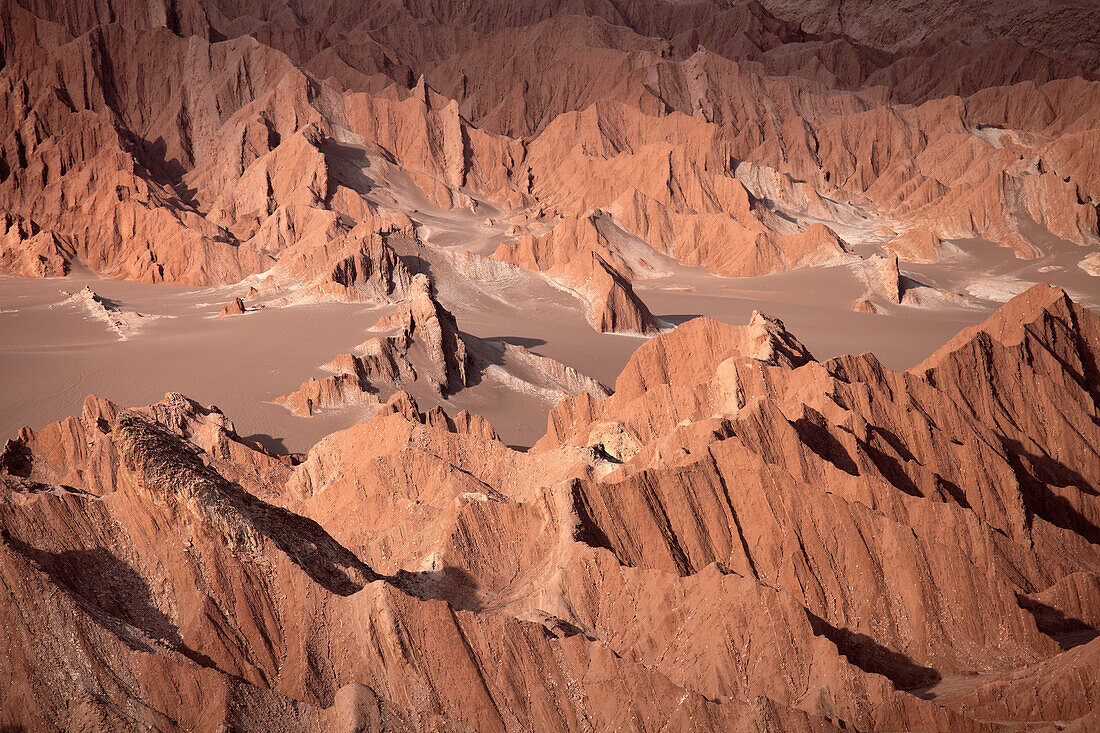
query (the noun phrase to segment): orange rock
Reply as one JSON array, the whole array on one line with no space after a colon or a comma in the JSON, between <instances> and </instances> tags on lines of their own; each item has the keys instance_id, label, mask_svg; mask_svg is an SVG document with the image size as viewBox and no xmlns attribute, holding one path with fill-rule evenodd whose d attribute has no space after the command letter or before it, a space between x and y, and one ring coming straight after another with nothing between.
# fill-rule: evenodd
<instances>
[{"instance_id":1,"label":"orange rock","mask_svg":"<svg viewBox=\"0 0 1100 733\"><path fill-rule=\"evenodd\" d=\"M879 311L877 307L869 300L865 298L859 298L852 304L852 311L855 312L871 314L877 314Z\"/></svg>"},{"instance_id":2,"label":"orange rock","mask_svg":"<svg viewBox=\"0 0 1100 733\"><path fill-rule=\"evenodd\" d=\"M1027 258L1041 253L1029 221L1084 249L1099 245L1100 149L1095 13L1086 4L924 1L902 12L885 3L830 2L411 3L37 2L0 5L0 271L30 277L63 276L82 265L108 278L250 288L224 311L245 312L244 297L367 303L387 309L372 335L280 402L299 415L361 403L371 418L320 440L305 456L277 456L237 434L228 417L177 394L133 410L90 396L79 415L14 437L0 451L0 726L24 729L765 730L988 730L992 727L1096 729L1100 569L1100 319L1056 288L1035 286L907 372L888 370L871 353L819 361L776 319L757 312L745 327L698 318L641 345L610 392L558 362L462 334L425 275L413 276L394 248L445 219L508 231L493 266L532 269L578 295L594 329L655 335L660 325L631 285L679 262L735 277L848 262L869 286L854 310L952 297L904 278L898 260L936 262L957 254L944 241L983 237ZM483 375L494 355L522 364L516 388L560 401L534 450L511 450L484 417L440 406ZM89 290L75 296L121 335L136 315L113 308ZM437 387L431 406L402 390L420 376ZM889 251L860 265L847 240ZM482 241L460 255L469 264L487 253Z\"/></svg>"},{"instance_id":3,"label":"orange rock","mask_svg":"<svg viewBox=\"0 0 1100 733\"><path fill-rule=\"evenodd\" d=\"M177 396L131 411L89 397L82 415L9 441L0 455L1 568L11 595L0 605L13 651L1 662L18 695L37 694L39 705L4 709L5 720L117 719L113 698L84 697L82 682L39 683L59 664L78 681L98 670L128 671L145 720L256 721L292 710L305 722L382 711L399 719L494 727L498 710L536 727L582 728L580 714L606 728L625 714L664 721L685 705L709 727L739 727L766 718L790 729L860 728L985 730L985 719L1045 723L1090 715L1100 598L1096 577L1100 429L1094 424L1100 320L1055 288L1035 287L907 373L890 372L869 355L816 362L780 322L757 313L743 328L698 318L640 348L608 398L579 397L560 407L538 451L513 452L476 416L421 409L400 391L369 421L322 439L305 457L284 462L237 437L225 416ZM247 685L248 697L229 708L197 702L218 685ZM87 642L61 661L31 653L75 632ZM515 688L555 701L547 712L515 702ZM932 686L935 701L911 694ZM433 689L432 704L413 693Z\"/></svg>"},{"instance_id":4,"label":"orange rock","mask_svg":"<svg viewBox=\"0 0 1100 733\"><path fill-rule=\"evenodd\" d=\"M635 293L627 277L613 263L617 261L624 270L629 267L605 244L590 216L574 222L562 222L545 237L537 238L529 234L522 236L516 244L501 243L492 258L547 274L569 288L577 291L586 302L588 321L599 332L651 333L657 330L656 320Z\"/></svg>"},{"instance_id":5,"label":"orange rock","mask_svg":"<svg viewBox=\"0 0 1100 733\"><path fill-rule=\"evenodd\" d=\"M218 316L219 318L246 313L246 309L243 300L238 297L222 308Z\"/></svg>"},{"instance_id":6,"label":"orange rock","mask_svg":"<svg viewBox=\"0 0 1100 733\"><path fill-rule=\"evenodd\" d=\"M908 262L925 263L938 261L944 258L946 250L943 241L926 229L918 228L896 237L887 242L883 246L887 251Z\"/></svg>"}]
</instances>

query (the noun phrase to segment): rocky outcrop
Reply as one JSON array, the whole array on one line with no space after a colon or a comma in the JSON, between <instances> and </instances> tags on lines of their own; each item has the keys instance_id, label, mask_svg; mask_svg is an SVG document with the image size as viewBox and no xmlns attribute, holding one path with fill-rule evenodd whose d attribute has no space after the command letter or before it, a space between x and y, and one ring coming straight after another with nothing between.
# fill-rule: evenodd
<instances>
[{"instance_id":1,"label":"rocky outcrop","mask_svg":"<svg viewBox=\"0 0 1100 733\"><path fill-rule=\"evenodd\" d=\"M0 215L0 271L27 277L60 277L69 273L72 252L55 234L40 229L37 225L18 216L5 213Z\"/></svg>"},{"instance_id":2,"label":"rocky outcrop","mask_svg":"<svg viewBox=\"0 0 1100 733\"><path fill-rule=\"evenodd\" d=\"M110 330L121 340L125 340L149 321L159 317L125 310L117 302L101 297L87 284L83 289L76 293L62 292L68 296L66 300L82 309L90 316L105 323Z\"/></svg>"},{"instance_id":3,"label":"rocky outcrop","mask_svg":"<svg viewBox=\"0 0 1100 733\"><path fill-rule=\"evenodd\" d=\"M869 314L875 314L879 312L877 306L871 301L866 298L859 298L852 304L852 311L855 312Z\"/></svg>"},{"instance_id":4,"label":"rocky outcrop","mask_svg":"<svg viewBox=\"0 0 1100 733\"><path fill-rule=\"evenodd\" d=\"M922 263L929 263L943 260L957 254L959 250L952 245L943 241L927 229L917 228L891 239L883 244L884 249L901 259L909 262Z\"/></svg>"},{"instance_id":5,"label":"rocky outcrop","mask_svg":"<svg viewBox=\"0 0 1100 733\"><path fill-rule=\"evenodd\" d=\"M1091 275L1100 277L1100 253L1095 252L1087 255L1078 263L1078 266L1087 273Z\"/></svg>"},{"instance_id":6,"label":"rocky outcrop","mask_svg":"<svg viewBox=\"0 0 1100 733\"><path fill-rule=\"evenodd\" d=\"M629 265L608 243L596 227L592 216L573 221L561 222L548 234L540 238L527 234L514 244L501 244L493 254L494 259L546 274L566 287L577 292L587 305L586 312L589 323L599 332L652 333L657 331L657 321L634 291L625 272L630 272Z\"/></svg>"},{"instance_id":7,"label":"rocky outcrop","mask_svg":"<svg viewBox=\"0 0 1100 733\"><path fill-rule=\"evenodd\" d=\"M108 429L122 408L102 398L90 396L85 400L81 414L37 431L25 427L16 439L8 441L0 455L0 466L10 475L36 482L64 484L100 496L117 490L118 455ZM168 393L161 402L131 411L155 422L179 437L200 448L213 459L218 459L229 476L259 494L266 495L271 491L264 486L285 480L293 458L272 456L259 445L240 436L231 421L215 406L205 407L179 393Z\"/></svg>"},{"instance_id":8,"label":"rocky outcrop","mask_svg":"<svg viewBox=\"0 0 1100 733\"><path fill-rule=\"evenodd\" d=\"M368 391L373 387L370 383L359 380L355 374L340 374L320 379L311 378L302 384L295 392L275 398L274 403L285 406L293 414L300 417L310 417L318 410L343 408L364 403L377 407L381 404L376 397Z\"/></svg>"},{"instance_id":9,"label":"rocky outcrop","mask_svg":"<svg viewBox=\"0 0 1100 733\"><path fill-rule=\"evenodd\" d=\"M433 296L431 280L425 275L420 274L413 277L409 290L409 297L398 312L387 317L376 324L375 329L381 331L398 330L397 339L406 343L416 340L425 350L431 369L430 377L442 393L454 392L468 385L471 374L470 357L453 315L439 304Z\"/></svg>"},{"instance_id":10,"label":"rocky outcrop","mask_svg":"<svg viewBox=\"0 0 1100 733\"><path fill-rule=\"evenodd\" d=\"M545 439L530 453L510 450L479 417L422 409L399 391L370 420L324 438L303 457L283 461L240 439L224 415L179 396L133 411L90 397L81 416L18 436L0 452L0 572L9 591L0 605L8 632L3 674L13 681L0 713L7 723L66 726L88 718L112 729L135 719L154 725L256 725L271 718L294 730L383 718L395 727L613 729L625 720L713 728L989 730L989 723L1090 725L1100 605L1095 527L1100 520L1097 368L1100 320L1055 288L1033 288L905 374L886 369L870 354L817 362L781 322L758 313L743 327L697 318L639 348L608 397L580 395L554 410ZM45 654L75 635L84 642L66 654Z\"/></svg>"},{"instance_id":11,"label":"rocky outcrop","mask_svg":"<svg viewBox=\"0 0 1100 733\"><path fill-rule=\"evenodd\" d=\"M222 308L218 316L219 318L229 316L242 314L246 312L246 309L243 300L240 298L236 298Z\"/></svg>"},{"instance_id":12,"label":"rocky outcrop","mask_svg":"<svg viewBox=\"0 0 1100 733\"><path fill-rule=\"evenodd\" d=\"M900 269L899 253L894 249L886 245L887 254L883 255L876 254L856 264L857 273L866 285L866 296L857 300L853 305L854 311L871 313L878 312L878 306L874 305L876 299L887 304L897 304L916 307L949 305L954 306L971 306L974 302L966 296L955 292L943 290L920 282L902 273Z\"/></svg>"},{"instance_id":13,"label":"rocky outcrop","mask_svg":"<svg viewBox=\"0 0 1100 733\"><path fill-rule=\"evenodd\" d=\"M892 250L886 257L872 256L870 268L874 273L872 287L891 301L895 303L901 303L904 293L904 288L899 267L899 255Z\"/></svg>"},{"instance_id":14,"label":"rocky outcrop","mask_svg":"<svg viewBox=\"0 0 1100 733\"><path fill-rule=\"evenodd\" d=\"M316 409L331 409L366 403L377 406L379 390L404 390L417 383L427 383L438 398L445 399L484 378L492 379L502 390L541 396L553 404L563 397L585 392L598 396L607 395L607 390L596 381L557 361L531 353L523 347L487 341L461 333L453 315L436 300L430 278L422 273L412 277L406 299L392 312L380 318L370 330L379 334L366 339L353 353L339 354L321 367L334 376L308 380L294 393L276 398L275 402L284 405L298 416L311 416Z\"/></svg>"},{"instance_id":15,"label":"rocky outcrop","mask_svg":"<svg viewBox=\"0 0 1100 733\"><path fill-rule=\"evenodd\" d=\"M589 433L598 434L604 420L610 420L617 424L616 432L625 431L643 446L638 430L663 432L675 428L677 412L666 413L665 392L674 405L682 401L705 412L694 389L709 380L728 357L738 355L755 364L776 364L792 369L813 360L805 346L786 330L782 322L755 311L748 326L736 327L707 318L696 318L670 332L650 340L635 352L616 381L613 392L607 400L594 400L587 393L562 402L549 415L547 433L535 448L543 449L564 444L593 445ZM735 380L721 394L704 391L702 396L720 398L717 409L728 407L723 401L728 401L735 406L746 398ZM637 417L631 415L626 405L636 405L643 411ZM635 419L645 422L657 420L652 426L634 426Z\"/></svg>"},{"instance_id":16,"label":"rocky outcrop","mask_svg":"<svg viewBox=\"0 0 1100 733\"><path fill-rule=\"evenodd\" d=\"M400 300L408 294L412 276L394 251L385 241L386 236L398 230L392 221L384 221L373 217L344 233L336 221L336 217L313 212L305 222L287 221L287 226L296 231L305 230L294 245L284 253L274 268L256 279L265 289L288 294L281 297L282 302L317 302L321 301L387 303ZM411 233L411 224L403 227L404 232Z\"/></svg>"}]
</instances>

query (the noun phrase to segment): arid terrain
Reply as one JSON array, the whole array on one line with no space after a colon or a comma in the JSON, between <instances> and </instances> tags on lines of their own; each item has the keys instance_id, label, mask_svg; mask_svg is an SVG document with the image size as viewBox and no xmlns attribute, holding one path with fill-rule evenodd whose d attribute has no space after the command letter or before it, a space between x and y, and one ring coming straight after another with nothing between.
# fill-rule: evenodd
<instances>
[{"instance_id":1,"label":"arid terrain","mask_svg":"<svg viewBox=\"0 0 1100 733\"><path fill-rule=\"evenodd\" d=\"M5 730L448 731L1098 731L1100 719L1100 5L1088 0L868 2L864 0L357 0L0 0L0 727Z\"/></svg>"}]
</instances>

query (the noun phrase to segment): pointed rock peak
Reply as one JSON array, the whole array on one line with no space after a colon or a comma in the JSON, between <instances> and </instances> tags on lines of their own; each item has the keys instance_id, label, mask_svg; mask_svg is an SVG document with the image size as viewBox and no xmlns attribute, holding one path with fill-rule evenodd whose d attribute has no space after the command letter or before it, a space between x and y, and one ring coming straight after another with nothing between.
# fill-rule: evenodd
<instances>
[{"instance_id":1,"label":"pointed rock peak","mask_svg":"<svg viewBox=\"0 0 1100 733\"><path fill-rule=\"evenodd\" d=\"M973 330L983 330L996 339L1007 343L1017 341L1023 327L1036 321L1046 312L1059 311L1063 312L1076 306L1063 288L1046 284L1037 284L1013 298L995 312L985 321L972 329L960 332L959 337Z\"/></svg>"},{"instance_id":2,"label":"pointed rock peak","mask_svg":"<svg viewBox=\"0 0 1100 733\"><path fill-rule=\"evenodd\" d=\"M411 90L411 96L420 101L429 107L431 106L430 93L430 88L426 83L424 75L421 74L416 84Z\"/></svg>"},{"instance_id":3,"label":"pointed rock peak","mask_svg":"<svg viewBox=\"0 0 1100 733\"><path fill-rule=\"evenodd\" d=\"M1038 322L1047 314L1055 316L1082 335L1086 328L1100 334L1100 318L1080 306L1060 287L1044 284L1037 284L1010 300L981 323L961 331L942 347L909 371L917 373L936 366L945 358L971 341L981 333L1007 346L1012 346L1021 342L1028 331L1033 331L1037 337L1042 338L1043 329L1027 329Z\"/></svg>"},{"instance_id":4,"label":"pointed rock peak","mask_svg":"<svg viewBox=\"0 0 1100 733\"><path fill-rule=\"evenodd\" d=\"M115 404L106 399L90 393L85 399L82 407L81 420L85 425L98 425L101 429L108 428L115 418L119 409Z\"/></svg>"},{"instance_id":5,"label":"pointed rock peak","mask_svg":"<svg viewBox=\"0 0 1100 733\"><path fill-rule=\"evenodd\" d=\"M788 332L780 319L754 310L748 326L751 336L752 351L748 354L756 360L771 364L797 367L813 360L812 355L798 339Z\"/></svg>"},{"instance_id":6,"label":"pointed rock peak","mask_svg":"<svg viewBox=\"0 0 1100 733\"><path fill-rule=\"evenodd\" d=\"M461 410L454 419L456 433L474 435L487 441L500 442L502 441L489 420L479 415L470 413L466 410Z\"/></svg>"},{"instance_id":7,"label":"pointed rock peak","mask_svg":"<svg viewBox=\"0 0 1100 733\"><path fill-rule=\"evenodd\" d=\"M1037 284L1013 298L998 310L980 326L983 330L994 331L1013 326L1022 326L1034 321L1045 311L1064 308L1073 302L1063 288L1047 284Z\"/></svg>"},{"instance_id":8,"label":"pointed rock peak","mask_svg":"<svg viewBox=\"0 0 1100 733\"><path fill-rule=\"evenodd\" d=\"M218 316L220 318L229 316L242 314L246 312L246 309L242 298L238 297L222 308Z\"/></svg>"},{"instance_id":9,"label":"pointed rock peak","mask_svg":"<svg viewBox=\"0 0 1100 733\"><path fill-rule=\"evenodd\" d=\"M868 314L876 314L880 311L877 306L875 306L873 302L866 298L860 298L853 302L851 309L854 312Z\"/></svg>"},{"instance_id":10,"label":"pointed rock peak","mask_svg":"<svg viewBox=\"0 0 1100 733\"><path fill-rule=\"evenodd\" d=\"M423 416L414 398L407 391L401 390L394 393L391 397L379 411L378 416L394 414L401 415L411 422L424 422Z\"/></svg>"}]
</instances>

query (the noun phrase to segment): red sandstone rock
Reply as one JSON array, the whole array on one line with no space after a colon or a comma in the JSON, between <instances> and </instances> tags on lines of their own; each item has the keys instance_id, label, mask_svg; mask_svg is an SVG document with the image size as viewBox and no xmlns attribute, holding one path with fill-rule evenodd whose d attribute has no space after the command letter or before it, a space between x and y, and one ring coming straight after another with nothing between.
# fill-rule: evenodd
<instances>
[{"instance_id":1,"label":"red sandstone rock","mask_svg":"<svg viewBox=\"0 0 1100 733\"><path fill-rule=\"evenodd\" d=\"M698 318L641 346L610 393L564 365L513 347L504 352L560 403L535 450L512 451L481 416L421 408L401 387L423 374L444 398L469 385L489 347L462 334L424 276L412 277L391 244L416 238L422 202L499 229L498 261L540 272L581 296L594 329L653 335L659 325L630 282L659 273L667 257L733 277L847 262L864 269L870 292L855 309L950 297L904 280L898 261L937 261L956 254L945 240L984 237L1032 258L1026 219L1083 248L1098 244L1097 14L1083 5L927 2L901 13L883 3L746 3L614 2L410 3L206 1L27 2L0 4L0 270L24 276L61 277L80 264L109 277L193 285L236 284L272 304L331 299L393 308L361 348L325 364L331 373L278 400L298 415L362 402L374 417L321 440L304 456L278 457L238 435L228 417L179 395L132 410L89 396L80 415L19 435L0 450L0 726L32 729L761 730L985 730L1026 726L1096 728L1100 520L1100 320L1057 288L1035 287L907 372L889 371L870 354L817 361L778 320L756 312L746 327ZM74 299L122 335L134 318L88 291ZM861 265L837 232L873 233L890 255Z\"/></svg>"},{"instance_id":2,"label":"red sandstone rock","mask_svg":"<svg viewBox=\"0 0 1100 733\"><path fill-rule=\"evenodd\" d=\"M247 312L243 301L240 297L235 299L222 308L218 316L219 318L229 316L241 314Z\"/></svg>"},{"instance_id":3,"label":"red sandstone rock","mask_svg":"<svg viewBox=\"0 0 1100 733\"><path fill-rule=\"evenodd\" d=\"M855 301L852 306L852 310L855 312L871 314L875 314L879 312L877 307L869 300L865 298L860 298Z\"/></svg>"},{"instance_id":4,"label":"red sandstone rock","mask_svg":"<svg viewBox=\"0 0 1100 733\"><path fill-rule=\"evenodd\" d=\"M1023 214L1080 246L1098 243L1094 81L1074 50L1031 34L1025 46L976 39L969 47L904 27L872 40L860 26L857 43L797 27L806 17L826 29L838 21L776 2L795 21L774 17L758 6L695 7L687 14L660 0L591 11L589 18L526 2L503 16L377 7L361 15L337 1L294 22L253 2L209 12L194 2L159 19L124 1L110 15L126 21L100 26L103 17L82 7L61 15L42 5L5 9L2 139L0 202L8 217L46 234L9 236L0 253L4 270L35 276L63 274L73 259L110 276L188 284L228 283L272 269L284 249L297 250L283 268L305 298L384 298L391 263L343 250L348 232L391 213L369 193L357 156L377 155L444 208L467 205L472 191L507 208L534 206L575 221L600 208L625 232L674 257L728 275L749 275L846 259L846 244L824 227L792 222L789 213L866 227L848 206L855 201L921 235L902 255L937 259L936 239L983 236L1028 257L1036 251L1018 221ZM595 260L585 254L555 275L593 303L593 322L598 328L647 331L654 326L623 280L632 278L613 253ZM347 40L332 39L310 24L328 25L336 18L348 26ZM1029 24L1063 26L1065 17L1027 10ZM985 10L968 5L944 17L972 13L992 23ZM110 60L104 75L93 72L100 57ZM531 267L530 256L506 258ZM905 46L911 31L922 46Z\"/></svg>"},{"instance_id":5,"label":"red sandstone rock","mask_svg":"<svg viewBox=\"0 0 1100 733\"><path fill-rule=\"evenodd\" d=\"M945 258L946 253L944 243L927 229L919 228L893 238L882 246L888 251L909 262L935 262Z\"/></svg>"},{"instance_id":6,"label":"red sandstone rock","mask_svg":"<svg viewBox=\"0 0 1100 733\"><path fill-rule=\"evenodd\" d=\"M1031 289L907 374L887 371L870 355L817 362L779 322L757 313L745 328L698 318L640 348L608 398L577 397L556 410L539 450L521 454L502 445L488 425L467 413L424 412L400 391L370 421L324 438L300 461L283 462L239 438L224 415L175 395L151 407L130 411L90 397L81 416L23 434L0 452L1 571L10 593L0 607L7 629L5 720L63 724L89 719L117 728L130 700L140 699L139 720L251 725L269 719L306 729L343 717L505 729L499 715L536 727L610 729L623 719L668 721L674 708L721 729L772 722L786 729L987 729L984 720L1047 722L1078 718L1086 725L1092 702L1100 594L1096 579L1100 433L1094 422L1100 321L1055 288ZM42 654L74 633L85 641L65 655ZM554 703L544 710L522 703L533 694ZM91 696L81 680L99 680L105 695ZM943 689L933 701L906 690Z\"/></svg>"},{"instance_id":7,"label":"red sandstone rock","mask_svg":"<svg viewBox=\"0 0 1100 733\"><path fill-rule=\"evenodd\" d=\"M630 267L608 245L596 228L592 217L585 217L577 221L563 221L541 239L528 234L512 245L502 243L493 255L495 259L532 270L546 273L567 287L578 292L588 303L588 320L597 331L607 332L650 333L657 331L656 322L649 310L634 293L627 276L622 273Z\"/></svg>"},{"instance_id":8,"label":"red sandstone rock","mask_svg":"<svg viewBox=\"0 0 1100 733\"><path fill-rule=\"evenodd\" d=\"M379 387L406 389L418 380L426 381L441 399L470 386L476 374L492 373L502 389L538 393L553 401L583 392L599 396L607 395L606 389L596 381L555 360L533 354L523 348L507 344L502 348L460 333L454 316L435 300L431 280L423 273L412 278L405 298L394 312L380 318L371 329L382 334L367 339L352 353L339 354L322 367L335 375L318 380L311 378L294 393L276 398L275 402L284 405L298 416L310 416L318 408L329 409L367 402L376 404ZM491 426L482 426L468 416L460 421L479 434L495 434ZM413 364L417 357L426 359L426 363Z\"/></svg>"}]
</instances>

